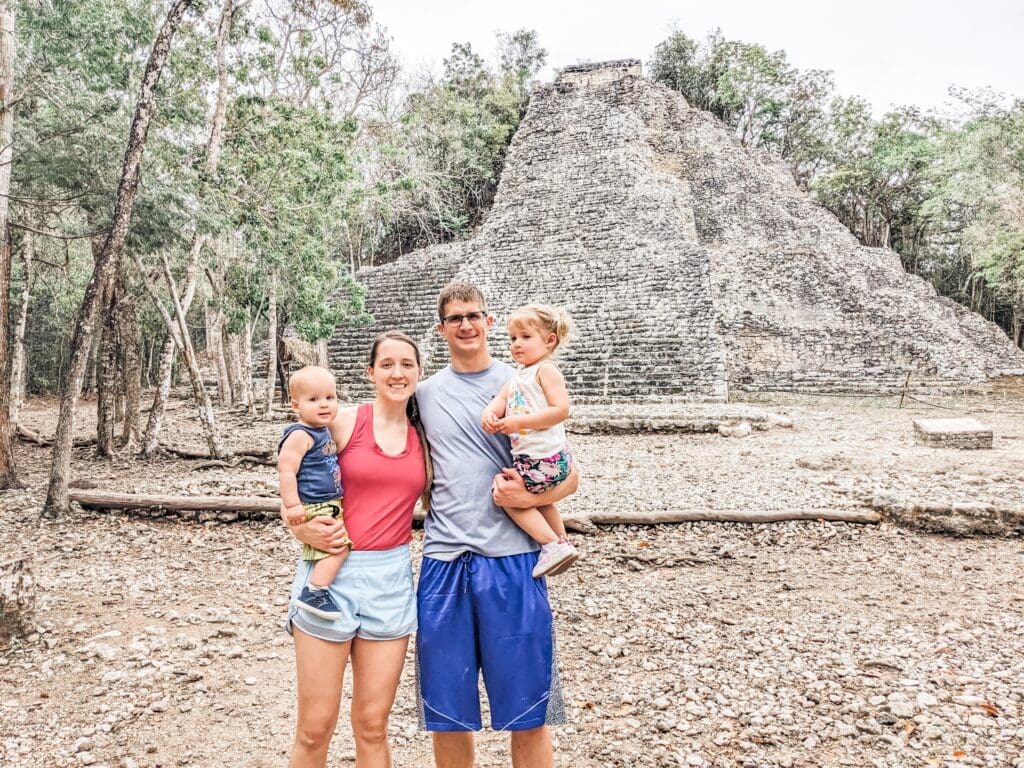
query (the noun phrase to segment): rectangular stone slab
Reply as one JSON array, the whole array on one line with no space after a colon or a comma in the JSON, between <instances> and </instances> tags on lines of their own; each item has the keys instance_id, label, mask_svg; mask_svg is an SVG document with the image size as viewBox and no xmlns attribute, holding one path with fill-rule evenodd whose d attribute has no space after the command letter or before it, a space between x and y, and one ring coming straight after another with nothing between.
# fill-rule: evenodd
<instances>
[{"instance_id":1,"label":"rectangular stone slab","mask_svg":"<svg viewBox=\"0 0 1024 768\"><path fill-rule=\"evenodd\" d=\"M993 434L992 430L973 418L948 418L914 419L913 424L917 443L924 446L967 449L991 449L993 445Z\"/></svg>"}]
</instances>

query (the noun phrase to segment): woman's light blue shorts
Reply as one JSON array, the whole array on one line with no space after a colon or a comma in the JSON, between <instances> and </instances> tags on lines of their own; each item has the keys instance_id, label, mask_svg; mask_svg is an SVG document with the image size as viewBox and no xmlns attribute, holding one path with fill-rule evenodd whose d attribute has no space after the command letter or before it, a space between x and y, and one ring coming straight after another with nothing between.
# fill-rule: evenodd
<instances>
[{"instance_id":1,"label":"woman's light blue shorts","mask_svg":"<svg viewBox=\"0 0 1024 768\"><path fill-rule=\"evenodd\" d=\"M355 550L350 552L328 591L343 615L339 620L327 621L299 610L294 602L307 582L315 562L300 560L291 591L291 600L285 627L291 634L293 627L313 637L332 642L346 642L356 637L371 640L391 640L413 635L417 629L415 596L409 545L405 545L387 550Z\"/></svg>"}]
</instances>

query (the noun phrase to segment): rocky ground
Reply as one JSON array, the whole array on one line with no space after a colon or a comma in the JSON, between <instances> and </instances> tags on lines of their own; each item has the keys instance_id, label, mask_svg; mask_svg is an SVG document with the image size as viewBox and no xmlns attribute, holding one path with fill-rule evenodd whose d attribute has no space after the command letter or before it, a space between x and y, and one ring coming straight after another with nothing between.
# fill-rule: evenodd
<instances>
[{"instance_id":1,"label":"rocky ground","mask_svg":"<svg viewBox=\"0 0 1024 768\"><path fill-rule=\"evenodd\" d=\"M578 540L585 558L551 583L570 724L557 730L556 766L595 766L1024 766L1024 547L1019 539L957 539L904 531L892 525L861 526L815 522L755 526L697 523L670 526L609 528ZM291 643L281 628L296 546L278 526L257 523L203 524L79 512L66 521L39 521L48 458L45 450L21 443L17 461L29 488L5 493L0 521L0 560L31 552L38 581L37 633L0 653L0 767L15 768L74 766L279 766L285 764L294 720ZM877 494L1024 508L1024 400L945 402L995 428L995 449L972 452L916 447L910 423L915 416L953 413L919 404L898 411L893 400L791 398L756 405L793 418L793 428L756 431L742 440L710 434L575 436L574 445L586 475L585 487L567 508L583 513L618 505L636 509L854 509ZM273 494L271 467L192 469L197 462L167 459L145 464L126 457L108 463L80 448L73 473L110 489L196 493ZM416 731L411 662L406 668L391 725L396 766L431 766L429 737ZM221 414L236 447L270 446L281 424L247 425L241 414ZM479 742L479 766L508 766L504 736L485 732ZM200 447L188 408L176 408L167 439ZM53 432L53 403L32 403L23 421L45 433ZM352 765L352 741L342 723L332 748L331 766Z\"/></svg>"}]
</instances>

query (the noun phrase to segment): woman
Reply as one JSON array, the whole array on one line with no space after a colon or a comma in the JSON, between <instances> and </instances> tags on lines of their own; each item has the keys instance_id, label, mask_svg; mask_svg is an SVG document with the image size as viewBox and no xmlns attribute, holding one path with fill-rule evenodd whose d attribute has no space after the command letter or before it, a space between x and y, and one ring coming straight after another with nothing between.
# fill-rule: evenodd
<instances>
[{"instance_id":1,"label":"woman","mask_svg":"<svg viewBox=\"0 0 1024 768\"><path fill-rule=\"evenodd\" d=\"M422 373L419 349L413 339L394 330L379 334L371 347L368 374L377 394L374 401L339 411L330 429L337 446L344 494L344 525L329 517L318 517L290 529L298 540L330 553L340 553L346 531L354 546L330 589L343 618L328 622L290 608L287 625L295 642L298 692L298 720L289 768L325 767L331 737L338 717L345 666L351 657L353 678L351 716L358 768L390 768L392 762L387 737L388 719L396 693L410 635L416 631L416 616L409 546L415 500L426 499L429 487L429 456L415 420L413 394ZM309 578L310 562L300 562L293 588L293 599Z\"/></svg>"}]
</instances>

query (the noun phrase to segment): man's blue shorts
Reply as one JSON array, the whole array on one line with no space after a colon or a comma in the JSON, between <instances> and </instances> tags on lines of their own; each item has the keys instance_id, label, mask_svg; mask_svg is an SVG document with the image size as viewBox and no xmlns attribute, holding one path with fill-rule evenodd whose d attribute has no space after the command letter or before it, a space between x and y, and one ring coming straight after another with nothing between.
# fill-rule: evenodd
<instances>
[{"instance_id":1,"label":"man's blue shorts","mask_svg":"<svg viewBox=\"0 0 1024 768\"><path fill-rule=\"evenodd\" d=\"M524 730L566 722L555 657L552 617L544 579L534 579L531 572L539 556L536 552L493 558L466 552L449 562L423 557L418 589L417 675L420 695L420 726L429 731L470 731L482 728L478 682L481 671L491 711L491 727L496 730Z\"/></svg>"}]
</instances>

